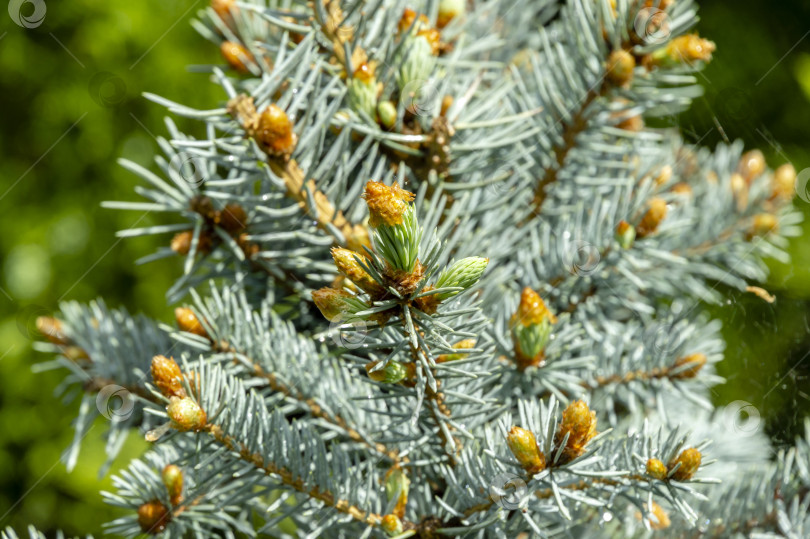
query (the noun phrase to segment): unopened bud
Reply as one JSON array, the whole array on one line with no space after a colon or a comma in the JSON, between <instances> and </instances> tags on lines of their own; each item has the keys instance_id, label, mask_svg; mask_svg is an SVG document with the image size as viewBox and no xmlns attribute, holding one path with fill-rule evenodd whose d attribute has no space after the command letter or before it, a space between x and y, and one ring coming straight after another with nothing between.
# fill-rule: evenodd
<instances>
[{"instance_id":1,"label":"unopened bud","mask_svg":"<svg viewBox=\"0 0 810 539\"><path fill-rule=\"evenodd\" d=\"M707 62L711 60L712 54L715 50L716 46L712 41L704 39L695 34L689 34L677 37L670 41L667 46L652 53L647 62L648 66L673 67L679 65L691 65L697 61Z\"/></svg>"},{"instance_id":2,"label":"unopened bud","mask_svg":"<svg viewBox=\"0 0 810 539\"><path fill-rule=\"evenodd\" d=\"M524 469L531 474L536 474L544 470L546 466L546 461L545 456L538 447L535 436L532 432L517 426L513 426L510 430L507 436L507 443L512 453Z\"/></svg>"},{"instance_id":3,"label":"unopened bud","mask_svg":"<svg viewBox=\"0 0 810 539\"><path fill-rule=\"evenodd\" d=\"M650 458L647 462L646 467L646 474L658 480L662 480L666 479L668 473L667 468L661 460L654 458Z\"/></svg>"},{"instance_id":4,"label":"unopened bud","mask_svg":"<svg viewBox=\"0 0 810 539\"><path fill-rule=\"evenodd\" d=\"M231 235L234 235L244 230L247 226L247 215L245 211L240 205L233 203L228 203L218 215L218 225Z\"/></svg>"},{"instance_id":5,"label":"unopened bud","mask_svg":"<svg viewBox=\"0 0 810 539\"><path fill-rule=\"evenodd\" d=\"M620 246L625 249L629 249L632 245L636 236L636 229L626 221L622 220L617 226L616 230L615 237Z\"/></svg>"},{"instance_id":6,"label":"unopened bud","mask_svg":"<svg viewBox=\"0 0 810 539\"><path fill-rule=\"evenodd\" d=\"M355 71L352 77L348 82L348 101L351 108L356 111L365 113L368 117L372 119L376 118L377 99L378 89L373 67L370 67L367 63L363 63Z\"/></svg>"},{"instance_id":7,"label":"unopened bud","mask_svg":"<svg viewBox=\"0 0 810 539\"><path fill-rule=\"evenodd\" d=\"M772 184L771 199L775 199L783 201L791 201L795 194L795 186L797 175L795 168L792 164L786 163L777 168L773 173Z\"/></svg>"},{"instance_id":8,"label":"unopened bud","mask_svg":"<svg viewBox=\"0 0 810 539\"><path fill-rule=\"evenodd\" d=\"M154 383L164 396L171 397L185 397L186 393L182 385L183 375L177 362L172 358L167 358L161 355L153 356L151 364L151 372Z\"/></svg>"},{"instance_id":9,"label":"unopened bud","mask_svg":"<svg viewBox=\"0 0 810 539\"><path fill-rule=\"evenodd\" d=\"M668 464L668 475L673 479L680 481L685 481L691 479L700 467L702 456L700 452L695 448L690 448L683 451Z\"/></svg>"},{"instance_id":10,"label":"unopened bud","mask_svg":"<svg viewBox=\"0 0 810 539\"><path fill-rule=\"evenodd\" d=\"M559 446L568 434L568 437L563 454L564 462L571 461L584 453L586 444L596 435L597 420L595 412L590 410L585 402L581 400L573 401L564 411L562 420L555 435L555 444Z\"/></svg>"},{"instance_id":11,"label":"unopened bud","mask_svg":"<svg viewBox=\"0 0 810 539\"><path fill-rule=\"evenodd\" d=\"M441 29L445 27L451 20L464 14L466 9L466 0L440 0L437 19L437 27Z\"/></svg>"},{"instance_id":12,"label":"unopened bud","mask_svg":"<svg viewBox=\"0 0 810 539\"><path fill-rule=\"evenodd\" d=\"M766 213L755 215L750 229L748 235L749 240L759 236L765 236L771 233L777 232L779 228L779 223L777 217L771 214Z\"/></svg>"},{"instance_id":13,"label":"unopened bud","mask_svg":"<svg viewBox=\"0 0 810 539\"><path fill-rule=\"evenodd\" d=\"M392 384L396 384L409 377L410 369L404 364L391 359L383 368L375 371L371 370L380 363L376 361L367 364L365 368L369 377L373 380L381 383Z\"/></svg>"},{"instance_id":14,"label":"unopened bud","mask_svg":"<svg viewBox=\"0 0 810 539\"><path fill-rule=\"evenodd\" d=\"M385 287L373 279L358 262L357 259L365 260L367 258L360 254L344 248L332 248L331 253L336 267L340 273L349 279L362 290L370 294L373 298L378 299L386 294Z\"/></svg>"},{"instance_id":15,"label":"unopened bud","mask_svg":"<svg viewBox=\"0 0 810 539\"><path fill-rule=\"evenodd\" d=\"M436 284L436 288L453 287L459 287L466 289L474 285L480 278L487 266L489 259L480 257L467 257L456 262L449 268L443 271L439 277ZM445 299L457 295L458 291L440 293L440 299Z\"/></svg>"},{"instance_id":16,"label":"unopened bud","mask_svg":"<svg viewBox=\"0 0 810 539\"><path fill-rule=\"evenodd\" d=\"M648 201L648 210L643 216L640 222L636 228L636 237L643 238L655 233L662 221L666 218L667 212L667 205L665 200L661 198L655 197Z\"/></svg>"},{"instance_id":17,"label":"unopened bud","mask_svg":"<svg viewBox=\"0 0 810 539\"><path fill-rule=\"evenodd\" d=\"M250 133L263 151L274 156L288 156L293 152L296 142L296 137L293 131L293 125L286 112L276 104L271 104L261 113L254 131Z\"/></svg>"},{"instance_id":18,"label":"unopened bud","mask_svg":"<svg viewBox=\"0 0 810 539\"><path fill-rule=\"evenodd\" d=\"M167 413L172 422L172 426L177 430L182 431L198 431L204 428L207 423L207 416L204 410L192 399L188 397L172 397L167 408Z\"/></svg>"},{"instance_id":19,"label":"unopened bud","mask_svg":"<svg viewBox=\"0 0 810 539\"><path fill-rule=\"evenodd\" d=\"M170 520L170 515L166 507L159 500L152 500L141 505L138 509L138 524L143 532L155 535L164 531Z\"/></svg>"},{"instance_id":20,"label":"unopened bud","mask_svg":"<svg viewBox=\"0 0 810 539\"><path fill-rule=\"evenodd\" d=\"M456 353L446 354L440 354L436 360L437 363L441 363L458 360L466 358L469 354L461 352ZM476 344L476 340L472 338L468 339L465 339L454 344L451 348L458 350L465 350L474 348Z\"/></svg>"},{"instance_id":21,"label":"unopened bud","mask_svg":"<svg viewBox=\"0 0 810 539\"><path fill-rule=\"evenodd\" d=\"M171 504L176 505L183 501L183 497L182 493L183 489L183 473L180 467L171 463L165 467L162 472L162 480L167 489Z\"/></svg>"},{"instance_id":22,"label":"unopened bud","mask_svg":"<svg viewBox=\"0 0 810 539\"><path fill-rule=\"evenodd\" d=\"M378 118L381 124L387 129L391 129L395 126L397 118L397 110L395 105L390 100L380 101L377 107Z\"/></svg>"},{"instance_id":23,"label":"unopened bud","mask_svg":"<svg viewBox=\"0 0 810 539\"><path fill-rule=\"evenodd\" d=\"M175 308L175 319L180 330L186 332L192 333L205 338L209 338L209 335L195 314L191 309L183 307Z\"/></svg>"},{"instance_id":24,"label":"unopened bud","mask_svg":"<svg viewBox=\"0 0 810 539\"><path fill-rule=\"evenodd\" d=\"M226 61L232 68L241 73L250 73L248 65L255 63L253 55L242 45L238 43L229 41L225 41L220 45L221 54Z\"/></svg>"},{"instance_id":25,"label":"unopened bud","mask_svg":"<svg viewBox=\"0 0 810 539\"><path fill-rule=\"evenodd\" d=\"M381 523L381 527L385 533L391 537L399 535L403 533L403 526L400 518L393 514L388 514L383 517Z\"/></svg>"},{"instance_id":26,"label":"unopened bud","mask_svg":"<svg viewBox=\"0 0 810 539\"><path fill-rule=\"evenodd\" d=\"M619 49L613 51L609 56L606 65L606 78L612 83L618 86L627 87L633 79L633 71L636 65L635 59L631 53L623 49Z\"/></svg>"},{"instance_id":27,"label":"unopened bud","mask_svg":"<svg viewBox=\"0 0 810 539\"><path fill-rule=\"evenodd\" d=\"M694 378L707 362L707 359L705 355L701 353L691 354L691 355L679 358L676 360L673 366L673 370L679 371L671 375L677 379ZM682 366L684 370L680 370Z\"/></svg>"},{"instance_id":28,"label":"unopened bud","mask_svg":"<svg viewBox=\"0 0 810 539\"><path fill-rule=\"evenodd\" d=\"M339 290L332 288L326 287L312 292L312 297L315 304L326 319L330 321L350 321L355 313L365 308L365 305L351 294L343 290Z\"/></svg>"},{"instance_id":29,"label":"unopened bud","mask_svg":"<svg viewBox=\"0 0 810 539\"><path fill-rule=\"evenodd\" d=\"M63 323L59 320L55 318L46 316L41 316L36 318L36 325L37 331L49 341L54 344L64 346L70 344L70 341L64 333Z\"/></svg>"},{"instance_id":30,"label":"unopened bud","mask_svg":"<svg viewBox=\"0 0 810 539\"><path fill-rule=\"evenodd\" d=\"M540 296L529 287L524 287L518 308L510 319L510 327L514 345L515 359L519 370L523 370L530 366L536 366L540 364L544 355L544 350L551 335L552 325L557 322L557 318L548 308Z\"/></svg>"},{"instance_id":31,"label":"unopened bud","mask_svg":"<svg viewBox=\"0 0 810 539\"><path fill-rule=\"evenodd\" d=\"M754 149L742 155L738 168L739 173L743 176L747 184L750 184L766 170L766 162L763 154L759 149Z\"/></svg>"},{"instance_id":32,"label":"unopened bud","mask_svg":"<svg viewBox=\"0 0 810 539\"><path fill-rule=\"evenodd\" d=\"M397 502L392 512L397 516L402 517L404 516L408 498L410 481L402 468L395 466L390 469L386 474L385 481L385 488L388 501L394 501Z\"/></svg>"}]
</instances>

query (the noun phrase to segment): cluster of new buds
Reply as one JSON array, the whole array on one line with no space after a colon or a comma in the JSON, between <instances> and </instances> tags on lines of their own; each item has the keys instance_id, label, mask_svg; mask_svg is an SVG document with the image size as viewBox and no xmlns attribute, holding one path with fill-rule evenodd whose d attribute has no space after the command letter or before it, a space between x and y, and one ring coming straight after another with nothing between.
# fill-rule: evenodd
<instances>
[{"instance_id":1,"label":"cluster of new buds","mask_svg":"<svg viewBox=\"0 0 810 539\"><path fill-rule=\"evenodd\" d=\"M396 185L388 186L381 182L370 181L366 185L364 196L369 209L369 225L372 231L373 249L364 254L344 248L333 248L332 255L337 270L356 292L369 295L370 303L359 296L343 289L327 287L313 292L313 300L323 315L331 321L345 321L373 319L383 324L392 313L388 311L365 313L374 303L393 299L401 303L407 303L429 314L433 314L441 302L474 285L484 272L489 259L474 257L465 258L454 263L441 273L434 284L422 286L426 276L426 268L418 261L422 231L412 204L413 194Z\"/></svg>"},{"instance_id":2,"label":"cluster of new buds","mask_svg":"<svg viewBox=\"0 0 810 539\"><path fill-rule=\"evenodd\" d=\"M540 366L545 356L545 349L552 331L552 325L557 323L557 319L537 293L527 286L522 290L519 306L510 319L510 328L514 346L514 358L518 369L522 371L531 366Z\"/></svg>"},{"instance_id":3,"label":"cluster of new buds","mask_svg":"<svg viewBox=\"0 0 810 539\"><path fill-rule=\"evenodd\" d=\"M581 456L585 452L585 447L596 434L596 427L597 421L595 415L582 400L573 402L564 410L562 420L554 436L554 448L560 455L556 461L549 462L545 454L540 450L534 433L521 427L513 426L507 435L507 444L510 450L524 470L531 475L537 474L553 465L563 465Z\"/></svg>"},{"instance_id":4,"label":"cluster of new buds","mask_svg":"<svg viewBox=\"0 0 810 539\"><path fill-rule=\"evenodd\" d=\"M166 411L170 419L169 427L182 431L201 431L207 424L207 417L206 413L194 398L190 395L183 383L184 376L177 362L172 358L159 355L152 358L151 369L154 384L169 401ZM155 435L159 437L160 432L156 432L148 439L156 439ZM199 393L199 387L192 390Z\"/></svg>"},{"instance_id":5,"label":"cluster of new buds","mask_svg":"<svg viewBox=\"0 0 810 539\"><path fill-rule=\"evenodd\" d=\"M679 481L686 481L692 478L699 468L702 460L702 456L699 450L695 448L689 448L682 451L666 465L660 460L656 458L649 458L646 465L646 472L648 476L658 480L662 480L673 479Z\"/></svg>"},{"instance_id":6,"label":"cluster of new buds","mask_svg":"<svg viewBox=\"0 0 810 539\"><path fill-rule=\"evenodd\" d=\"M156 498L139 505L137 512L137 521L142 531L152 535L156 535L163 532L172 520L172 511L162 502ZM178 466L170 463L162 471L161 478L167 490L169 501L172 506L176 506L183 502L183 470Z\"/></svg>"}]
</instances>

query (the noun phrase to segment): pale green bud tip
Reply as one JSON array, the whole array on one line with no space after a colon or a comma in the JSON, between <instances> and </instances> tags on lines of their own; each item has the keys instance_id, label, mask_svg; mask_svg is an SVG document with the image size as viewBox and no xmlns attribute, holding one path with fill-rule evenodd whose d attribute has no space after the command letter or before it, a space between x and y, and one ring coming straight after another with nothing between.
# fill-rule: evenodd
<instances>
[{"instance_id":1,"label":"pale green bud tip","mask_svg":"<svg viewBox=\"0 0 810 539\"><path fill-rule=\"evenodd\" d=\"M513 426L507 435L507 444L515 457L524 469L533 474L538 473L545 469L546 463L545 455L538 448L535 436L531 431L515 426Z\"/></svg>"},{"instance_id":2,"label":"pale green bud tip","mask_svg":"<svg viewBox=\"0 0 810 539\"><path fill-rule=\"evenodd\" d=\"M162 473L162 480L167 489L172 504L177 504L182 500L183 478L183 474L181 468L174 464L170 464L165 467Z\"/></svg>"},{"instance_id":3,"label":"pale green bud tip","mask_svg":"<svg viewBox=\"0 0 810 539\"><path fill-rule=\"evenodd\" d=\"M478 257L468 257L456 262L441 274L435 288L454 287L460 287L466 289L475 284L480 278L487 266L489 259ZM442 294L442 298L451 297L459 292L449 292Z\"/></svg>"},{"instance_id":4,"label":"pale green bud tip","mask_svg":"<svg viewBox=\"0 0 810 539\"><path fill-rule=\"evenodd\" d=\"M365 305L351 294L343 290L334 289L329 287L325 287L312 292L312 297L315 304L326 319L330 321L349 321L354 313L364 309Z\"/></svg>"},{"instance_id":5,"label":"pale green bud tip","mask_svg":"<svg viewBox=\"0 0 810 539\"><path fill-rule=\"evenodd\" d=\"M389 536L393 537L399 535L403 533L403 528L401 520L397 516L392 514L388 514L382 518L381 527Z\"/></svg>"},{"instance_id":6,"label":"pale green bud tip","mask_svg":"<svg viewBox=\"0 0 810 539\"><path fill-rule=\"evenodd\" d=\"M377 109L379 119L381 124L388 129L393 128L396 122L397 116L397 111L395 105L390 101L386 100L379 103Z\"/></svg>"},{"instance_id":7,"label":"pale green bud tip","mask_svg":"<svg viewBox=\"0 0 810 539\"><path fill-rule=\"evenodd\" d=\"M379 363L375 361L368 364L365 367L368 374L371 379L381 383L392 384L398 383L408 377L409 371L405 365L396 361L389 361L387 365L381 369L374 371L371 370Z\"/></svg>"},{"instance_id":8,"label":"pale green bud tip","mask_svg":"<svg viewBox=\"0 0 810 539\"><path fill-rule=\"evenodd\" d=\"M175 429L183 431L194 430L201 430L207 423L207 417L205 411L192 399L188 397L181 398L177 397L172 397L167 408L167 413L172 421L172 425Z\"/></svg>"},{"instance_id":9,"label":"pale green bud tip","mask_svg":"<svg viewBox=\"0 0 810 539\"><path fill-rule=\"evenodd\" d=\"M616 226L615 237L621 248L627 249L631 247L636 237L636 229L626 221L622 221Z\"/></svg>"}]
</instances>

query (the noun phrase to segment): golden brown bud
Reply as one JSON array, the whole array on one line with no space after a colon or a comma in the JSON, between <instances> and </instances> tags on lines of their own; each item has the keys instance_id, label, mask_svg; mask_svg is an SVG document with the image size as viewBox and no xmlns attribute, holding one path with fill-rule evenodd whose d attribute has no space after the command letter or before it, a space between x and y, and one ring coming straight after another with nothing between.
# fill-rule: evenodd
<instances>
[{"instance_id":1,"label":"golden brown bud","mask_svg":"<svg viewBox=\"0 0 810 539\"><path fill-rule=\"evenodd\" d=\"M635 59L631 53L623 49L619 49L613 51L608 57L606 65L606 79L615 85L625 87L629 86L633 77L633 71L636 65Z\"/></svg>"},{"instance_id":2,"label":"golden brown bud","mask_svg":"<svg viewBox=\"0 0 810 539\"><path fill-rule=\"evenodd\" d=\"M170 515L166 507L159 500L152 500L141 505L138 509L138 524L143 532L155 535L164 531L170 520Z\"/></svg>"},{"instance_id":3,"label":"golden brown bud","mask_svg":"<svg viewBox=\"0 0 810 539\"><path fill-rule=\"evenodd\" d=\"M255 63L253 55L242 45L238 43L229 41L225 41L220 45L221 54L226 61L232 68L241 73L249 73L250 71L247 65Z\"/></svg>"},{"instance_id":4,"label":"golden brown bud","mask_svg":"<svg viewBox=\"0 0 810 539\"><path fill-rule=\"evenodd\" d=\"M343 290L334 289L329 287L325 287L312 292L313 301L323 315L328 320L333 321L340 320L346 311L347 306L344 300L353 297L351 294Z\"/></svg>"},{"instance_id":5,"label":"golden brown bud","mask_svg":"<svg viewBox=\"0 0 810 539\"><path fill-rule=\"evenodd\" d=\"M193 237L193 231L184 231L176 234L172 239L170 243L170 248L176 253L182 255L186 255L190 250Z\"/></svg>"},{"instance_id":6,"label":"golden brown bud","mask_svg":"<svg viewBox=\"0 0 810 539\"><path fill-rule=\"evenodd\" d=\"M796 186L795 186L797 174L795 169L792 164L786 163L777 168L773 173L772 184L771 199L777 199L783 201L790 201L794 197Z\"/></svg>"},{"instance_id":7,"label":"golden brown bud","mask_svg":"<svg viewBox=\"0 0 810 539\"><path fill-rule=\"evenodd\" d=\"M180 431L187 431L191 430L196 431L202 430L207 425L207 416L204 410L192 399L188 397L171 397L170 402L167 408L167 413L172 422L172 427Z\"/></svg>"},{"instance_id":8,"label":"golden brown bud","mask_svg":"<svg viewBox=\"0 0 810 539\"><path fill-rule=\"evenodd\" d=\"M461 353L442 354L437 357L436 362L440 363L462 359L468 357L467 353L459 352ZM453 345L452 348L458 350L465 350L474 348L476 344L476 339L470 338L458 342Z\"/></svg>"},{"instance_id":9,"label":"golden brown bud","mask_svg":"<svg viewBox=\"0 0 810 539\"><path fill-rule=\"evenodd\" d=\"M437 18L437 26L440 30L447 25L455 18L465 13L466 7L466 0L440 0Z\"/></svg>"},{"instance_id":10,"label":"golden brown bud","mask_svg":"<svg viewBox=\"0 0 810 539\"><path fill-rule=\"evenodd\" d=\"M403 526L400 518L393 514L388 514L383 517L380 525L383 530L388 535L392 537L399 535L403 533Z\"/></svg>"},{"instance_id":11,"label":"golden brown bud","mask_svg":"<svg viewBox=\"0 0 810 539\"><path fill-rule=\"evenodd\" d=\"M691 479L697 471L701 463L702 455L696 448L690 448L683 451L668 464L668 469L671 474L671 478L680 481L685 481ZM672 471L679 463L680 465L673 473Z\"/></svg>"},{"instance_id":12,"label":"golden brown bud","mask_svg":"<svg viewBox=\"0 0 810 539\"><path fill-rule=\"evenodd\" d=\"M765 236L771 233L777 232L779 228L779 223L775 215L764 213L755 215L750 229L748 233L748 239L759 236Z\"/></svg>"},{"instance_id":13,"label":"golden brown bud","mask_svg":"<svg viewBox=\"0 0 810 539\"><path fill-rule=\"evenodd\" d=\"M224 208L217 216L218 224L230 235L234 235L244 230L247 226L247 215L245 211L240 205L233 203L229 203Z\"/></svg>"},{"instance_id":14,"label":"golden brown bud","mask_svg":"<svg viewBox=\"0 0 810 539\"><path fill-rule=\"evenodd\" d=\"M669 182L672 177L673 173L673 168L669 165L664 165L660 170L654 180L657 186L661 186Z\"/></svg>"},{"instance_id":15,"label":"golden brown bud","mask_svg":"<svg viewBox=\"0 0 810 539\"><path fill-rule=\"evenodd\" d=\"M533 325L538 325L547 320L554 325L557 321L557 318L548 308L540 296L535 291L528 287L525 287L522 292L519 306L517 310L512 316L510 320L510 326L514 327L519 324L525 327Z\"/></svg>"},{"instance_id":16,"label":"golden brown bud","mask_svg":"<svg viewBox=\"0 0 810 539\"><path fill-rule=\"evenodd\" d=\"M186 393L182 385L183 375L176 361L172 358L167 358L161 355L153 356L151 364L151 372L154 383L164 396L171 397L185 397Z\"/></svg>"},{"instance_id":17,"label":"golden brown bud","mask_svg":"<svg viewBox=\"0 0 810 539\"><path fill-rule=\"evenodd\" d=\"M666 46L666 58L671 62L684 64L690 64L696 61L703 61L707 62L711 60L712 54L716 49L716 45L711 41L700 37L696 34L687 34L674 39Z\"/></svg>"},{"instance_id":18,"label":"golden brown bud","mask_svg":"<svg viewBox=\"0 0 810 539\"><path fill-rule=\"evenodd\" d=\"M691 195L693 191L691 186L687 183L683 182L680 182L672 186L671 191L673 193L681 195L685 195L687 196Z\"/></svg>"},{"instance_id":19,"label":"golden brown bud","mask_svg":"<svg viewBox=\"0 0 810 539\"><path fill-rule=\"evenodd\" d=\"M738 168L738 171L749 185L765 171L766 165L765 157L761 151L757 149L754 149L742 155Z\"/></svg>"},{"instance_id":20,"label":"golden brown bud","mask_svg":"<svg viewBox=\"0 0 810 539\"><path fill-rule=\"evenodd\" d=\"M402 189L396 184L388 186L381 182L369 181L366 185L364 195L370 214L369 224L373 227L377 227L383 224L390 226L401 224L404 214L408 208L408 203L414 199L413 193Z\"/></svg>"},{"instance_id":21,"label":"golden brown bud","mask_svg":"<svg viewBox=\"0 0 810 539\"><path fill-rule=\"evenodd\" d=\"M54 344L61 346L65 346L70 344L70 341L65 334L62 321L52 317L45 316L41 316L36 318L36 325L37 331L45 337L49 341Z\"/></svg>"},{"instance_id":22,"label":"golden brown bud","mask_svg":"<svg viewBox=\"0 0 810 539\"><path fill-rule=\"evenodd\" d=\"M535 435L530 431L513 425L507 436L507 443L512 453L524 469L530 474L536 474L544 470L546 466L546 462L545 455L538 448Z\"/></svg>"},{"instance_id":23,"label":"golden brown bud","mask_svg":"<svg viewBox=\"0 0 810 539\"><path fill-rule=\"evenodd\" d=\"M694 378L707 362L707 359L705 355L701 353L691 354L691 355L678 358L673 365L673 369L688 365L686 369L679 372L673 375L674 378L679 379Z\"/></svg>"},{"instance_id":24,"label":"golden brown bud","mask_svg":"<svg viewBox=\"0 0 810 539\"><path fill-rule=\"evenodd\" d=\"M441 44L440 35L439 31L433 28L428 28L417 31L417 36L425 38L431 48L431 51L434 56L438 55L441 49Z\"/></svg>"},{"instance_id":25,"label":"golden brown bud","mask_svg":"<svg viewBox=\"0 0 810 539\"><path fill-rule=\"evenodd\" d=\"M638 238L643 238L656 232L661 222L666 218L667 212L667 205L664 199L655 197L648 201L648 210L644 215L636 228Z\"/></svg>"},{"instance_id":26,"label":"golden brown bud","mask_svg":"<svg viewBox=\"0 0 810 539\"><path fill-rule=\"evenodd\" d=\"M650 458L647 462L646 467L646 471L647 475L659 480L665 480L667 476L667 468L661 460L654 458Z\"/></svg>"},{"instance_id":27,"label":"golden brown bud","mask_svg":"<svg viewBox=\"0 0 810 539\"><path fill-rule=\"evenodd\" d=\"M179 307L174 311L176 323L181 331L188 332L206 338L210 338L205 329L195 314L191 309L184 307Z\"/></svg>"},{"instance_id":28,"label":"golden brown bud","mask_svg":"<svg viewBox=\"0 0 810 539\"><path fill-rule=\"evenodd\" d=\"M368 64L367 62L363 62L360 66L356 68L353 74L353 78L360 80L361 82L368 83L375 79L375 71L372 65Z\"/></svg>"},{"instance_id":29,"label":"golden brown bud","mask_svg":"<svg viewBox=\"0 0 810 539\"><path fill-rule=\"evenodd\" d=\"M417 19L417 14L413 9L405 8L398 24L398 32L401 33L409 29ZM419 13L418 17L418 21L414 27L416 30L429 25L429 21L425 15Z\"/></svg>"},{"instance_id":30,"label":"golden brown bud","mask_svg":"<svg viewBox=\"0 0 810 539\"><path fill-rule=\"evenodd\" d=\"M564 411L562 420L555 435L555 444L559 446L568 434L568 438L563 451L564 462L571 461L584 453L586 444L596 435L597 420L595 412L591 411L583 400L573 401Z\"/></svg>"},{"instance_id":31,"label":"golden brown bud","mask_svg":"<svg viewBox=\"0 0 810 539\"><path fill-rule=\"evenodd\" d=\"M361 289L369 294L372 298L377 299L383 297L386 293L385 288L371 277L362 267L358 262L357 258L364 260L367 258L363 255L352 251L348 249L335 247L331 251L334 262L339 272L350 280Z\"/></svg>"},{"instance_id":32,"label":"golden brown bud","mask_svg":"<svg viewBox=\"0 0 810 539\"><path fill-rule=\"evenodd\" d=\"M182 491L183 489L183 473L180 467L173 464L170 464L165 467L162 473L162 480L168 491L170 499L171 505L178 505L183 499Z\"/></svg>"},{"instance_id":33,"label":"golden brown bud","mask_svg":"<svg viewBox=\"0 0 810 539\"><path fill-rule=\"evenodd\" d=\"M657 502L653 501L652 506L651 514L648 516L647 521L652 530L659 530L668 528L671 523L668 514ZM643 519L640 512L636 512L635 517L639 520Z\"/></svg>"},{"instance_id":34,"label":"golden brown bud","mask_svg":"<svg viewBox=\"0 0 810 539\"><path fill-rule=\"evenodd\" d=\"M275 104L271 104L262 112L258 120L258 124L254 133L251 133L264 152L275 156L290 155L294 149L296 142L296 137L293 132L293 125L285 111Z\"/></svg>"},{"instance_id":35,"label":"golden brown bud","mask_svg":"<svg viewBox=\"0 0 810 539\"><path fill-rule=\"evenodd\" d=\"M232 17L232 13L236 13L238 10L235 0L211 0L211 6L218 16L224 21L230 21Z\"/></svg>"}]
</instances>

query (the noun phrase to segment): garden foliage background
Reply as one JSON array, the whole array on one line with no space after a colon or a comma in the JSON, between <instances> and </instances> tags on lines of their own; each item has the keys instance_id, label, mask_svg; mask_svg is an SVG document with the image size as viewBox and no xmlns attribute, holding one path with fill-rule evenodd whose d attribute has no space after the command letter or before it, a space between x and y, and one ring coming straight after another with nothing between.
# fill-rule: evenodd
<instances>
[{"instance_id":1,"label":"garden foliage background","mask_svg":"<svg viewBox=\"0 0 810 539\"><path fill-rule=\"evenodd\" d=\"M115 230L161 223L161 215L102 210L101 200L128 200L136 179L114 163L119 156L147 165L156 149L155 136L164 135L161 108L146 102L139 94L147 90L194 107L209 108L224 97L189 65L221 62L216 48L199 37L188 24L196 11L205 7L205 0L141 0L137 2L46 2L47 13L37 28L24 28L0 11L0 273L0 527L34 524L44 532L60 528L69 533L100 533L102 524L116 514L100 500L97 478L104 448L91 429L75 472L67 474L58 458L72 436L70 425L77 403L64 404L53 395L62 372L32 373L31 366L46 358L30 350L35 316L54 311L62 299L85 301L102 295L108 303L169 320L163 294L179 271L179 262L169 259L139 267L132 262L154 250L154 236L118 241ZM700 34L715 41L719 50L701 76L706 93L689 112L670 121L681 126L688 141L711 146L724 139L744 139L747 148L761 148L773 168L790 160L799 172L810 166L810 3L798 0L778 2L702 0ZM791 242L792 265L771 264L772 276L766 288L778 298L770 305L751 295L729 294L726 306L711 308L723 320L728 349L718 371L729 380L713 392L717 406L743 400L758 423L747 423L766 430L777 445L790 443L801 430L801 419L810 412L810 204L797 197L796 204L806 213L805 236ZM144 447L134 434L113 472ZM192 133L201 126L175 119L182 129Z\"/></svg>"}]
</instances>

